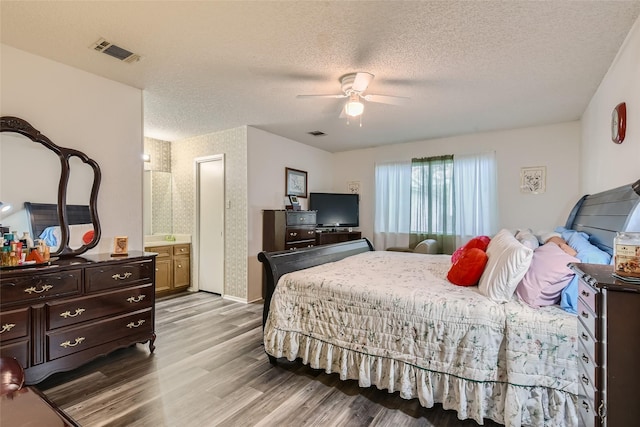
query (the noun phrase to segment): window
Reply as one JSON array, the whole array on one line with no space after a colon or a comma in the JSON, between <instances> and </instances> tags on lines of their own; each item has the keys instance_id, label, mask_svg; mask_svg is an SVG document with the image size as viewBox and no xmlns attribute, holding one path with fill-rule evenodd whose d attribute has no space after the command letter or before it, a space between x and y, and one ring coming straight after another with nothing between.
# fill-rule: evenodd
<instances>
[{"instance_id":1,"label":"window","mask_svg":"<svg viewBox=\"0 0 640 427\"><path fill-rule=\"evenodd\" d=\"M481 154L431 157L404 162L386 163L376 165L376 204L374 234L374 246L381 249L393 246L407 246L414 247L419 241L429 238L437 239L444 253L452 253L455 249L477 235L492 235L496 232L497 218L497 191L495 153Z\"/></svg>"}]
</instances>

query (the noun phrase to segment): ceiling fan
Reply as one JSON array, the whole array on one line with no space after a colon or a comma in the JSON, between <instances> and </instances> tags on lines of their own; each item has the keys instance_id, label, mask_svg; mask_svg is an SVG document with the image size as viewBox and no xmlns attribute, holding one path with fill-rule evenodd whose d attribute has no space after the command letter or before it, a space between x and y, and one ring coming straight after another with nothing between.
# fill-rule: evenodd
<instances>
[{"instance_id":1,"label":"ceiling fan","mask_svg":"<svg viewBox=\"0 0 640 427\"><path fill-rule=\"evenodd\" d=\"M409 98L405 97L364 93L375 76L367 72L358 72L343 75L340 79L342 94L312 95L298 95L297 98L348 98L341 113L340 117L356 117L361 116L364 110L364 101L397 105L403 105Z\"/></svg>"}]
</instances>

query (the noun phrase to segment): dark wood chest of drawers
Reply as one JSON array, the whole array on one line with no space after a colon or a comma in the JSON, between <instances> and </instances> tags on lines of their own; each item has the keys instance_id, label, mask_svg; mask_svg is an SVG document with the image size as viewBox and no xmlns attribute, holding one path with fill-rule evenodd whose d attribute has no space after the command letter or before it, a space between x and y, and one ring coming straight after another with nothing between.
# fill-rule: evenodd
<instances>
[{"instance_id":1,"label":"dark wood chest of drawers","mask_svg":"<svg viewBox=\"0 0 640 427\"><path fill-rule=\"evenodd\" d=\"M149 342L150 351L154 351L155 256L140 252L126 257L113 258L108 255L99 255L55 261L50 266L0 271L0 355L15 357L25 369L26 384L38 383L53 373L73 369L99 356L105 355L116 349L140 342Z\"/></svg>"},{"instance_id":2,"label":"dark wood chest of drawers","mask_svg":"<svg viewBox=\"0 0 640 427\"><path fill-rule=\"evenodd\" d=\"M313 247L316 243L316 211L296 211L274 210L263 210L263 250L269 252L287 250L292 250L300 248Z\"/></svg>"},{"instance_id":3,"label":"dark wood chest of drawers","mask_svg":"<svg viewBox=\"0 0 640 427\"><path fill-rule=\"evenodd\" d=\"M638 389L640 382L640 371L637 364L640 359L640 286L615 279L612 275L613 267L609 265L579 264L571 264L572 269L580 276L578 295L578 346L580 364L579 369L580 394L578 403L582 425L589 426L625 427L638 424L640 418L640 408L638 396Z\"/></svg>"}]
</instances>

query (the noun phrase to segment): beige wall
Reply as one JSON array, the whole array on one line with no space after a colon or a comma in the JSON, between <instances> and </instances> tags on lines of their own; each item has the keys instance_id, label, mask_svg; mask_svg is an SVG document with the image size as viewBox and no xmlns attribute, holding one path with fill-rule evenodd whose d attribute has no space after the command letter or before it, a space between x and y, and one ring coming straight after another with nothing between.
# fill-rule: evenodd
<instances>
[{"instance_id":1,"label":"beige wall","mask_svg":"<svg viewBox=\"0 0 640 427\"><path fill-rule=\"evenodd\" d=\"M89 252L111 252L114 236L129 236L129 250L143 250L142 225L142 173L143 121L142 91L5 45L0 45L0 114L24 118L58 145L79 150L95 160L101 168L102 176L98 200L98 210L102 231L101 242ZM37 171L37 179L59 179L43 171ZM18 159L22 162L29 159Z\"/></svg>"},{"instance_id":2,"label":"beige wall","mask_svg":"<svg viewBox=\"0 0 640 427\"><path fill-rule=\"evenodd\" d=\"M257 255L262 249L262 209L285 209L285 167L307 171L308 175L308 192L328 191L332 190L332 177L333 173L331 153L251 127L248 127L248 202L249 206L248 257L249 274L248 291L248 300L252 301L262 297L262 266L257 260ZM307 199L300 199L303 210L307 207Z\"/></svg>"},{"instance_id":3,"label":"beige wall","mask_svg":"<svg viewBox=\"0 0 640 427\"><path fill-rule=\"evenodd\" d=\"M191 234L194 250L192 257L193 267L192 271L197 272L197 236L195 230L195 158L220 154L225 154L225 197L228 204L225 214L225 274L224 295L243 301L247 300L247 227L247 127L240 127L178 141L171 144L171 165L173 185L173 234Z\"/></svg>"},{"instance_id":4,"label":"beige wall","mask_svg":"<svg viewBox=\"0 0 640 427\"><path fill-rule=\"evenodd\" d=\"M628 184L640 179L640 18L638 18L582 117L582 141L580 154L581 166L580 172L581 192L590 194ZM626 138L622 144L614 144L611 140L611 114L614 107L621 102L626 102L627 110L627 119Z\"/></svg>"},{"instance_id":5,"label":"beige wall","mask_svg":"<svg viewBox=\"0 0 640 427\"><path fill-rule=\"evenodd\" d=\"M568 122L554 125L474 134L338 153L333 157L333 191L346 192L348 181L360 181L360 200L361 229L363 235L371 239L373 235L375 193L374 170L376 163L397 160L408 160L412 158L448 154L477 153L495 151L498 170L499 226L509 228L551 229L558 225L563 225L570 210L579 197L579 164L580 122ZM521 167L545 166L547 174L546 193L533 195L520 193L520 173Z\"/></svg>"}]
</instances>

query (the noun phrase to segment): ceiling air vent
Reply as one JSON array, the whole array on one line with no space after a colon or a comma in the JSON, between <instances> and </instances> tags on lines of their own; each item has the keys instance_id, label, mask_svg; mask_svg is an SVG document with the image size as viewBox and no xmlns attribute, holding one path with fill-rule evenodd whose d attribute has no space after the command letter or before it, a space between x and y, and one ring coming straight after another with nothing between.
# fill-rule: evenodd
<instances>
[{"instance_id":1,"label":"ceiling air vent","mask_svg":"<svg viewBox=\"0 0 640 427\"><path fill-rule=\"evenodd\" d=\"M123 48L109 42L102 38L90 46L93 49L113 57L119 60L124 62L131 63L136 62L140 60L141 56L133 53Z\"/></svg>"},{"instance_id":2,"label":"ceiling air vent","mask_svg":"<svg viewBox=\"0 0 640 427\"><path fill-rule=\"evenodd\" d=\"M316 130L317 131L311 131L307 133L309 134L316 137L327 135L324 132Z\"/></svg>"}]
</instances>

